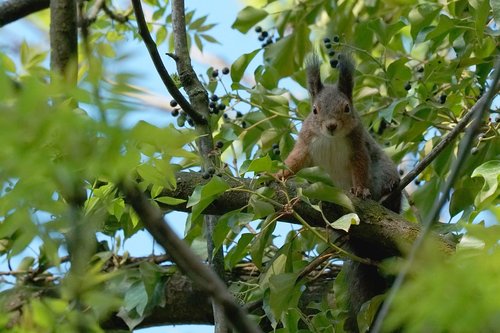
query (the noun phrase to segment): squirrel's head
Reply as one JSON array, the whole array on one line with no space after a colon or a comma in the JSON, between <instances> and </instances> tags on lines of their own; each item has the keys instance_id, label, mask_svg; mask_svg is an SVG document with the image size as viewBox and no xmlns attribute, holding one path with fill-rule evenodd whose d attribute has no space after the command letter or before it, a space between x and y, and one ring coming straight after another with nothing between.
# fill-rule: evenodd
<instances>
[{"instance_id":1,"label":"squirrel's head","mask_svg":"<svg viewBox=\"0 0 500 333\"><path fill-rule=\"evenodd\" d=\"M325 84L321 81L320 72L320 62L317 56L313 55L307 61L306 66L308 89L311 97L312 107L312 119L319 127L321 134L331 137L334 136L344 136L350 133L359 123L359 119L354 110L352 100L352 96L354 81L354 66L350 59L344 55L339 56L339 61L338 65L339 75L338 81L336 85Z\"/></svg>"}]
</instances>

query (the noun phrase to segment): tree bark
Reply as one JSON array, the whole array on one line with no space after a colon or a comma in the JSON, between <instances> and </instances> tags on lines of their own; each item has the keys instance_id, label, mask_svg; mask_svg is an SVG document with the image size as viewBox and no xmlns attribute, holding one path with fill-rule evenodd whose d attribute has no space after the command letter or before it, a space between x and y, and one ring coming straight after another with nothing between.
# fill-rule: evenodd
<instances>
[{"instance_id":1,"label":"tree bark","mask_svg":"<svg viewBox=\"0 0 500 333\"><path fill-rule=\"evenodd\" d=\"M48 8L50 4L50 0L12 0L8 1L4 1L0 3L0 27L13 22L26 16L41 10Z\"/></svg>"},{"instance_id":2,"label":"tree bark","mask_svg":"<svg viewBox=\"0 0 500 333\"><path fill-rule=\"evenodd\" d=\"M409 222L399 215L385 208L373 200L363 200L346 193L351 198L355 211L362 222L358 225L353 225L348 233L351 238L361 241L368 246L373 246L377 251L391 255L399 255L415 241L421 229L418 224ZM255 188L255 180L240 178L227 178L226 180L233 190L229 190L223 193L217 198L205 209L204 213L220 215L246 206L252 194L245 190ZM196 186L205 184L209 180L203 180L201 173L189 172L180 172L176 174L177 185L174 190L165 190L162 195L188 200ZM299 201L293 206L294 210L312 226L319 227L325 227L325 223L320 213L303 201ZM277 191L273 199L281 204L288 204L284 191L288 192L289 197L293 198L296 194L299 187L289 180L286 189L275 183L269 185ZM349 212L346 208L335 204L323 202L322 205L325 216L329 221L334 221ZM455 246L449 241L435 234L444 253L453 253ZM186 203L173 206L159 204L162 209L188 212L192 209L186 207ZM279 220L296 224L301 224L293 215L285 215Z\"/></svg>"},{"instance_id":3,"label":"tree bark","mask_svg":"<svg viewBox=\"0 0 500 333\"><path fill-rule=\"evenodd\" d=\"M50 0L50 51L51 49L50 63L51 71L55 74L65 75L67 84L76 85L77 75L77 61L78 49L77 26L77 11L76 0Z\"/></svg>"}]
</instances>

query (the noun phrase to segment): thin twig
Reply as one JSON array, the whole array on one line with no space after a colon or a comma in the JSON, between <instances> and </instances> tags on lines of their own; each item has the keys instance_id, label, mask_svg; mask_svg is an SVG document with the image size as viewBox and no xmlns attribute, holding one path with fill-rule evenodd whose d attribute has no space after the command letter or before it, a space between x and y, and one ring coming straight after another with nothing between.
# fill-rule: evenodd
<instances>
[{"instance_id":1,"label":"thin twig","mask_svg":"<svg viewBox=\"0 0 500 333\"><path fill-rule=\"evenodd\" d=\"M429 231L432 224L437 218L443 206L448 199L448 195L469 153L473 138L476 132L480 127L484 115L498 90L498 84L500 76L500 59L497 59L496 65L493 73L493 77L491 87L487 94L483 95L468 114L474 113L474 117L471 125L467 130L463 139L459 147L457 158L454 162L448 178L439 191L441 195L432 208L430 212L425 219L419 235L413 245L405 263L395 280L377 316L372 328L371 333L380 333L384 321L397 293L400 289L406 277L425 238ZM466 115L466 117L471 117L471 115Z\"/></svg>"},{"instance_id":2,"label":"thin twig","mask_svg":"<svg viewBox=\"0 0 500 333\"><path fill-rule=\"evenodd\" d=\"M128 184L126 185L122 183L120 187L127 201L135 210L146 228L154 238L171 256L181 270L187 275L203 290L219 304L223 307L226 317L238 332L249 333L256 333L261 332L257 325L248 318L246 314L227 289L225 285L217 275L205 265L201 261L186 243L180 239L164 220L161 211L156 207L150 204L144 194L135 186Z\"/></svg>"},{"instance_id":3,"label":"thin twig","mask_svg":"<svg viewBox=\"0 0 500 333\"><path fill-rule=\"evenodd\" d=\"M420 173L424 171L427 166L452 142L463 130L471 120L472 116L486 104L487 94L484 94L456 125L431 151L431 152L424 157L413 170L407 173L403 179L401 180L399 186L392 192L400 192L404 190L408 184L412 182ZM495 92L498 91L499 86L492 86L491 91ZM378 201L381 202L391 195L391 192L382 198Z\"/></svg>"},{"instance_id":4,"label":"thin twig","mask_svg":"<svg viewBox=\"0 0 500 333\"><path fill-rule=\"evenodd\" d=\"M142 38L147 48L154 65L164 84L170 94L177 102L182 109L197 123L203 124L207 123L207 119L191 107L191 105L182 94L169 74L162 61L155 42L153 40L149 32L145 19L140 0L132 0L132 1L140 35Z\"/></svg>"}]
</instances>

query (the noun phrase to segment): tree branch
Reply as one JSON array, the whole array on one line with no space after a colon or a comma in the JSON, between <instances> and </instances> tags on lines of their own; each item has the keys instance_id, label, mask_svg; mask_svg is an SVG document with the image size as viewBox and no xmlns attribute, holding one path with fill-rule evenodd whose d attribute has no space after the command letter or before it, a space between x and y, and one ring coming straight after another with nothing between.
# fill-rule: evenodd
<instances>
[{"instance_id":1,"label":"tree branch","mask_svg":"<svg viewBox=\"0 0 500 333\"><path fill-rule=\"evenodd\" d=\"M165 222L161 211L154 206L150 204L144 195L136 186L121 184L121 189L124 194L127 201L136 211L145 227L155 239L172 257L181 270L187 274L199 287L223 307L225 315L236 330L243 333L258 333L260 330L253 321L248 318L243 310L228 291L225 285L214 272L204 265L188 246L185 242L183 242Z\"/></svg>"},{"instance_id":2,"label":"tree branch","mask_svg":"<svg viewBox=\"0 0 500 333\"><path fill-rule=\"evenodd\" d=\"M0 27L13 22L24 17L41 10L48 8L50 4L50 0L12 0L8 1L2 1L0 4Z\"/></svg>"},{"instance_id":3,"label":"tree branch","mask_svg":"<svg viewBox=\"0 0 500 333\"><path fill-rule=\"evenodd\" d=\"M52 72L65 76L69 84L76 85L77 75L78 38L77 35L77 12L76 1L72 0L51 0L50 5L50 65Z\"/></svg>"},{"instance_id":4,"label":"tree branch","mask_svg":"<svg viewBox=\"0 0 500 333\"><path fill-rule=\"evenodd\" d=\"M348 233L349 237L363 242L368 246L372 246L376 249L389 255L400 255L402 250L414 242L420 231L420 226L414 223L409 222L400 216L371 200L363 200L346 193L350 198L361 221L360 225L353 225ZM229 178L224 180L233 188L223 193L206 208L203 213L221 215L228 212L246 207L252 194L252 190L255 186L256 180L240 178ZM204 184L209 181L203 179L201 173L187 172L180 172L176 174L177 187L173 190L164 190L161 196L168 196L188 200L196 186ZM320 213L303 201L298 201L292 208L311 225L317 227L325 227L325 223ZM291 181L287 181L287 187L283 188L280 184L274 183L270 185L276 192L273 200L284 206L288 201L285 190L291 198L296 197L298 186ZM322 206L325 217L330 221L334 221L349 212L346 208L331 203L323 202ZM440 243L442 250L448 253L454 252L454 244L440 237ZM186 208L186 203L173 206L161 205L159 206L166 211L170 209L181 211L190 212L190 208ZM284 215L279 221L301 224L291 215ZM282 208L276 207L277 211Z\"/></svg>"},{"instance_id":5,"label":"tree branch","mask_svg":"<svg viewBox=\"0 0 500 333\"><path fill-rule=\"evenodd\" d=\"M175 84L165 67L162 61L155 42L153 40L149 32L144 16L140 0L132 0L132 1L140 35L142 38L147 48L154 65L164 84L171 96L177 101L179 105L195 122L200 124L207 123L206 118L199 114L184 97Z\"/></svg>"}]
</instances>

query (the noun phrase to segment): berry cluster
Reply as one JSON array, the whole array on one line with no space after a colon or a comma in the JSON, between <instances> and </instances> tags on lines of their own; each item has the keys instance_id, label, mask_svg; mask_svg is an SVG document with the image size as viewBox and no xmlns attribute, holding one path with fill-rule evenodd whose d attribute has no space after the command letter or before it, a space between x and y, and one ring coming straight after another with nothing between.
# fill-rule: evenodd
<instances>
[{"instance_id":1,"label":"berry cluster","mask_svg":"<svg viewBox=\"0 0 500 333\"><path fill-rule=\"evenodd\" d=\"M340 40L339 36L336 35L331 39L327 37L326 36L323 40L324 46L327 50L330 61L330 65L332 68L336 68L338 66L339 60L340 55L337 55L335 48L338 44Z\"/></svg>"},{"instance_id":2,"label":"berry cluster","mask_svg":"<svg viewBox=\"0 0 500 333\"><path fill-rule=\"evenodd\" d=\"M271 36L268 31L262 29L262 27L258 26L256 27L255 28L255 32L259 34L258 39L261 42L263 42L262 45L263 48L273 43L274 42L272 34Z\"/></svg>"},{"instance_id":3,"label":"berry cluster","mask_svg":"<svg viewBox=\"0 0 500 333\"><path fill-rule=\"evenodd\" d=\"M221 101L220 102L219 97L215 94L214 94L210 97L209 108L209 112L212 114L217 114L220 112L218 111L223 111L226 109L226 105ZM218 102L219 100L219 103L216 102Z\"/></svg>"}]
</instances>

